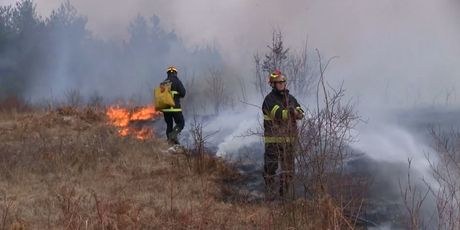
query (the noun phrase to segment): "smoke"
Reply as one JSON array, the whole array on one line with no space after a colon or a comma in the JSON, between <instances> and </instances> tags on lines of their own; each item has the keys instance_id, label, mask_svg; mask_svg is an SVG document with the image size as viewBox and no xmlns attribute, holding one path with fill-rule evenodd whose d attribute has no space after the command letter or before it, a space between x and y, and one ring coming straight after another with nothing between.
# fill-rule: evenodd
<instances>
[{"instance_id":1,"label":"smoke","mask_svg":"<svg viewBox=\"0 0 460 230\"><path fill-rule=\"evenodd\" d=\"M358 133L356 142L353 142L351 147L360 152L366 153L371 159L379 162L398 163L411 161L412 169L416 171L419 176L427 181L431 181L432 177L430 170L430 163L427 159L431 159L432 163L435 163L435 159L434 150L428 145L430 144L423 141L427 137L422 135L417 135L412 132L406 127L389 122L378 121L377 123L373 122L368 124L360 124L357 128Z\"/></svg>"},{"instance_id":2,"label":"smoke","mask_svg":"<svg viewBox=\"0 0 460 230\"><path fill-rule=\"evenodd\" d=\"M330 1L308 1L292 0L288 1L262 0L247 1L243 0L225 1L198 0L191 3L175 0L166 2L137 0L131 1L117 1L101 0L96 2L88 0L71 0L78 12L88 17L88 29L96 36L104 39L120 41L129 37L126 28L136 15L150 16L154 14L158 15L164 28L172 28L188 47L211 44L219 48L224 60L237 68L242 76L252 72L252 55L257 51L263 50L270 39L272 30L278 28L283 31L287 44L294 48L302 46L307 38L311 48L319 48L326 57L339 56L330 69L328 76L334 83L344 81L351 97L358 98L361 104L380 106L383 104L391 107L429 105L457 105L459 98L457 90L460 86L460 82L457 77L460 72L460 46L457 42L460 38L458 2L453 0L432 1L428 0L413 0L395 1L389 0L374 2L364 0ZM62 0L37 1L37 8L41 14L46 15L58 7ZM0 4L12 3L14 0L1 0Z\"/></svg>"},{"instance_id":3,"label":"smoke","mask_svg":"<svg viewBox=\"0 0 460 230\"><path fill-rule=\"evenodd\" d=\"M219 136L213 141L217 146L217 155L223 157L248 157L251 159L261 159L262 151L261 132L260 125L262 121L258 119L260 111L254 108L246 112L236 113L234 111L230 110L224 112L215 119L211 120L208 124L207 130L211 130L214 129L219 131Z\"/></svg>"},{"instance_id":4,"label":"smoke","mask_svg":"<svg viewBox=\"0 0 460 230\"><path fill-rule=\"evenodd\" d=\"M116 40L109 39L103 40L91 30L90 25L94 21L81 15L77 7L66 1L57 6L47 16L37 11L41 5L30 0L22 0L8 8L0 8L0 71L3 75L0 79L0 97L13 96L22 97L34 103L44 100L61 101L71 94L86 100L93 95L100 95L109 103L122 100L128 100L138 103L150 103L152 98L152 88L165 78L165 68L172 64L179 68L181 77L200 75L202 71L209 67L223 65L220 53L210 45L188 47L184 42L172 29L166 28L161 24L162 20L153 13L147 16L137 15L129 19L123 29L127 35ZM50 6L51 2L43 6ZM79 94L69 93L75 91Z\"/></svg>"},{"instance_id":5,"label":"smoke","mask_svg":"<svg viewBox=\"0 0 460 230\"><path fill-rule=\"evenodd\" d=\"M423 177L428 177L428 169L424 154L431 151L427 142L415 131L387 118L394 115L394 108L414 109L429 106L445 106L450 108L460 105L460 77L460 53L459 2L452 0L385 0L379 1L357 0L287 0L242 0L226 1L198 0L191 2L177 0L165 1L134 0L130 1L112 0L71 0L72 5L87 18L87 28L95 38L122 44L131 38L127 28L137 15L148 17L156 14L160 20L159 25L165 34L173 30L178 39L168 40L158 50L166 49L164 53L144 56L157 50L145 50L144 45L133 50L134 54L120 60L115 59L97 60L96 77L76 76L70 80L62 76L73 73L66 58L70 52L65 45L56 50L61 54L57 66L51 69L55 76L45 83L38 81L29 95L33 96L54 90L79 85L87 95L95 88L112 97L128 97L134 92L144 91L149 95L152 86L161 79L163 72L162 67L179 61L181 70L197 66L196 70L190 70L188 76L195 72L198 78L202 77L197 71L207 67L212 60L220 60L210 65L221 65L233 70L229 77L242 77L249 86L252 82L254 70L253 54L257 52L263 53L270 42L273 29L280 29L283 33L286 45L295 50L304 45L306 40L311 49L318 48L324 57L340 56L330 66L326 74L331 85L339 85L343 80L347 96L358 102L358 111L368 122L357 127L358 141L351 146L378 161L405 162L412 157L414 166ZM220 131L212 141L220 155L232 155L247 147L249 152L260 151L262 141L256 136L245 137L248 130L259 128L260 110L248 108L238 103L239 108L247 108L238 112L228 109L207 121L206 132ZM47 15L61 4L61 0L36 1L40 15ZM208 45L217 49L209 54L197 55L190 51L196 46L203 47ZM103 50L110 54L104 57L116 56L121 51L104 46L93 52ZM119 68L125 63L141 63L139 68ZM236 94L240 93L239 86L234 84L228 87ZM15 0L0 0L0 5L11 4ZM115 82L108 74L121 73ZM257 95L249 91L247 100L251 101ZM300 101L306 107L310 106L309 101ZM407 113L409 121L413 114ZM305 95L294 95L301 99Z\"/></svg>"}]
</instances>

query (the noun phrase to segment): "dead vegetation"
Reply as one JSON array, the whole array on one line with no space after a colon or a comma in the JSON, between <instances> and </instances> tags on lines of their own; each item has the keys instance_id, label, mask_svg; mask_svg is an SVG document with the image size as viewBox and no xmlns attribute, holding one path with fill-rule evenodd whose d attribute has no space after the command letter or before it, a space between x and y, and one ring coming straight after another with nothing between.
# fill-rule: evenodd
<instances>
[{"instance_id":1,"label":"dead vegetation","mask_svg":"<svg viewBox=\"0 0 460 230\"><path fill-rule=\"evenodd\" d=\"M412 166L412 159L408 159L408 164L407 183L400 185L401 194L408 217L407 225L409 229L447 229L452 230L460 228L460 200L458 195L460 190L460 183L459 179L460 173L460 131L456 128L450 127L444 128L440 127L431 129L432 145L433 152L424 153L429 166L429 176L425 177L421 179L414 176Z\"/></svg>"},{"instance_id":2,"label":"dead vegetation","mask_svg":"<svg viewBox=\"0 0 460 230\"><path fill-rule=\"evenodd\" d=\"M239 179L239 174L223 161L204 153L199 144L188 154L172 155L166 151L167 145L161 140L152 139L143 141L129 137L119 137L115 128L107 125L104 113L93 108L77 109L73 107L67 107L47 112L2 113L0 119L0 229L287 229L322 229L338 226L335 222L342 218L337 208L328 197L323 197L321 202L314 204L304 200L282 203L247 202L243 199L224 199L228 194L231 183ZM197 140L203 140L201 131L197 125Z\"/></svg>"},{"instance_id":3,"label":"dead vegetation","mask_svg":"<svg viewBox=\"0 0 460 230\"><path fill-rule=\"evenodd\" d=\"M291 49L285 48L282 33L274 30L272 37L272 41L263 57L257 53L254 57L256 74L255 75L255 88L263 98L269 90L265 78L273 71L278 69L287 74L290 93L300 98L309 95L316 100L316 104L305 107L306 117L300 122L298 141L295 154L296 172L294 177L295 197L302 197L304 203L297 205L290 204L285 212L288 216L287 223L280 226L295 226L299 228L305 227L321 229L355 229L359 225L376 225L370 221L360 218L366 211L366 193L368 185L368 178L347 175L344 171L345 164L351 155L348 146L355 140L352 131L359 121L359 117L351 100L346 102L344 85L335 86L330 84L326 78L326 71L329 65L336 57L324 60L318 50L314 53L309 52L306 45L300 54L296 53L290 54ZM256 131L249 134L262 135ZM307 215L311 219L304 219Z\"/></svg>"}]
</instances>

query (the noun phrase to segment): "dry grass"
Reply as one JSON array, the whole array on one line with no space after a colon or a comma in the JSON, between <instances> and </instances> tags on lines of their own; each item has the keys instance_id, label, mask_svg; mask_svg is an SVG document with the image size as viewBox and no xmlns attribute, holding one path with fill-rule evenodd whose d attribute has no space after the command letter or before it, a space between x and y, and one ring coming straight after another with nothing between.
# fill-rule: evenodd
<instances>
[{"instance_id":1,"label":"dry grass","mask_svg":"<svg viewBox=\"0 0 460 230\"><path fill-rule=\"evenodd\" d=\"M77 109L69 107L49 112L0 112L0 230L7 229L327 229L341 229L351 227L332 200L325 195L316 201L296 201L289 203L246 202L242 199L222 199L228 197L232 182L239 179L238 173L222 161L204 154L192 156L168 154L167 145L161 140L152 140L142 141L132 138L120 138L114 128L106 124L104 113L95 109Z\"/></svg>"}]
</instances>

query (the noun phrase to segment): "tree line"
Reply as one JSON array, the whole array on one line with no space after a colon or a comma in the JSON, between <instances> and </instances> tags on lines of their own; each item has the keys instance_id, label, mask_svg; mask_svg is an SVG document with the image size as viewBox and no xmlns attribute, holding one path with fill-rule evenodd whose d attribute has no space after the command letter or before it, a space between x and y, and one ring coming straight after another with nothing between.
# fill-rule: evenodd
<instances>
[{"instance_id":1,"label":"tree line","mask_svg":"<svg viewBox=\"0 0 460 230\"><path fill-rule=\"evenodd\" d=\"M144 87L159 83L164 76L164 69L171 64L178 65L182 71L191 74L201 68L212 65L222 65L222 59L218 51L212 47L187 47L174 31L169 31L161 26L159 16L146 17L139 15L133 19L127 29L128 39L121 41L105 40L95 37L87 27L87 18L79 14L69 1L63 3L48 16L44 17L38 14L35 2L31 0L20 0L15 5L0 6L0 99L13 96L33 101L38 98L55 97L61 97L68 91L77 89L84 95L101 94L108 97L128 97L138 92L145 91L144 96L148 96L151 92Z\"/></svg>"}]
</instances>

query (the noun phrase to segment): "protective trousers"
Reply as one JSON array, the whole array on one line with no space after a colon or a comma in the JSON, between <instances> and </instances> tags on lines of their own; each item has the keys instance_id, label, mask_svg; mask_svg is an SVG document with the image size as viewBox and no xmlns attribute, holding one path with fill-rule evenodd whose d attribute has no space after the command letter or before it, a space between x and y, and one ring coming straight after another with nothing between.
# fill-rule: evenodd
<instances>
[{"instance_id":1,"label":"protective trousers","mask_svg":"<svg viewBox=\"0 0 460 230\"><path fill-rule=\"evenodd\" d=\"M183 130L185 123L184 118L182 112L164 112L164 118L167 125L166 134L168 141L172 144L179 144L178 137L179 133ZM174 123L176 124L174 127Z\"/></svg>"},{"instance_id":2,"label":"protective trousers","mask_svg":"<svg viewBox=\"0 0 460 230\"><path fill-rule=\"evenodd\" d=\"M264 177L266 188L266 192L269 199L274 197L276 171L277 171L279 164L281 167L279 192L281 197L287 199L294 199L293 179L295 167L294 150L293 144L289 143L271 143L269 144L265 144L264 165Z\"/></svg>"}]
</instances>

